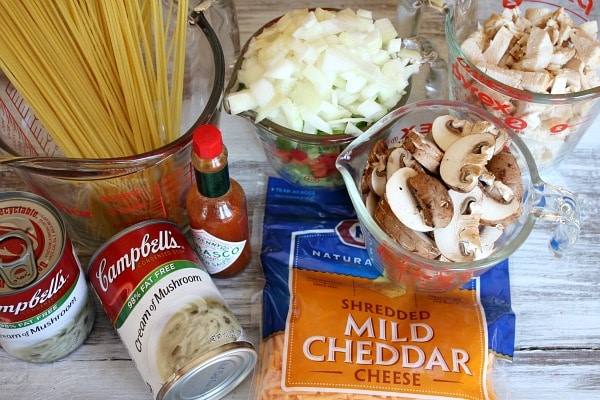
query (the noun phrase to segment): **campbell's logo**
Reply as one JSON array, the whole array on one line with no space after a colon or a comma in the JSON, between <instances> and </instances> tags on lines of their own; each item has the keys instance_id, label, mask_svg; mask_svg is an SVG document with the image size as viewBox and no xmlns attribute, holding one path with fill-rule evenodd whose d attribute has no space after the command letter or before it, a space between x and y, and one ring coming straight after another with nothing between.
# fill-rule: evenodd
<instances>
[{"instance_id":1,"label":"campbell's logo","mask_svg":"<svg viewBox=\"0 0 600 400\"><path fill-rule=\"evenodd\" d=\"M124 254L117 259L114 263L110 264L106 257L100 260L95 276L102 291L106 292L114 281L122 274L126 271L135 271L140 261L156 254L164 252L173 249L183 248L172 235L171 231L163 230L158 232L157 237L152 237L150 233L146 233L137 247L132 247L129 252Z\"/></svg>"},{"instance_id":2,"label":"campbell's logo","mask_svg":"<svg viewBox=\"0 0 600 400\"><path fill-rule=\"evenodd\" d=\"M0 305L0 314L12 314L14 317L35 309L53 299L57 293L59 293L68 280L61 268L52 278L48 287L38 289L34 291L30 298L24 301L20 301L10 304L4 305ZM46 309L49 307L43 307Z\"/></svg>"},{"instance_id":3,"label":"campbell's logo","mask_svg":"<svg viewBox=\"0 0 600 400\"><path fill-rule=\"evenodd\" d=\"M365 248L365 241L364 237L360 223L356 220L343 220L336 226L335 231L341 242L349 246L361 248Z\"/></svg>"}]
</instances>

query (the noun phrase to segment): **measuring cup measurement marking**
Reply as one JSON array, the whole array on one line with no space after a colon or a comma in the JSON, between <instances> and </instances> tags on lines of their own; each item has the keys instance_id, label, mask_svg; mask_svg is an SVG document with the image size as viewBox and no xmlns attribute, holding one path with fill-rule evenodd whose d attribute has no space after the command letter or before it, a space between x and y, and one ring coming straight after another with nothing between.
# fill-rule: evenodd
<instances>
[{"instance_id":1,"label":"measuring cup measurement marking","mask_svg":"<svg viewBox=\"0 0 600 400\"><path fill-rule=\"evenodd\" d=\"M577 4L581 9L585 11L585 14L589 16L594 6L594 2L593 0L589 0L589 2L584 2L580 0L579 0L575 3L575 1L573 0L568 0L572 3ZM567 10L582 19L585 19L576 13L571 10Z\"/></svg>"},{"instance_id":2,"label":"measuring cup measurement marking","mask_svg":"<svg viewBox=\"0 0 600 400\"><path fill-rule=\"evenodd\" d=\"M476 87L474 82L478 81L484 84L488 88L498 90L500 87L496 85L495 81L491 80L469 65L463 57L458 57L455 63L452 63L452 74L460 83L464 89L468 90L470 95L476 97L484 105L507 116L504 121L510 127L515 130L519 131L527 128L528 124L526 120L512 115L511 109L514 105L507 103L502 103L495 98L481 91L480 88ZM509 92L513 98L525 101L532 101L532 97L526 95L521 92L508 87L504 87L504 91ZM565 131L569 128L569 124L561 122L547 128L552 134L557 135ZM468 80L461 70L461 66L474 79ZM575 126L582 125L584 122L579 122L572 125ZM589 118L582 117L582 121L588 120Z\"/></svg>"},{"instance_id":3,"label":"measuring cup measurement marking","mask_svg":"<svg viewBox=\"0 0 600 400\"><path fill-rule=\"evenodd\" d=\"M421 123L421 124L402 127L399 128L403 133L402 137L398 137L393 139L390 144L392 144L399 141L411 131L414 131L421 134L425 135L431 132L432 127L432 123ZM510 116L504 120L504 122L519 133L519 129L525 128L528 124L523 120L516 117ZM555 134L559 134L565 130L570 126L566 124L562 123L554 126L549 130Z\"/></svg>"},{"instance_id":4,"label":"measuring cup measurement marking","mask_svg":"<svg viewBox=\"0 0 600 400\"><path fill-rule=\"evenodd\" d=\"M183 173L176 172L170 174L161 180L160 183L149 183L149 190L136 189L126 192L99 196L101 202L114 206L104 211L109 215L137 215L141 217L159 215L165 217L168 215L168 205L172 202L178 201L178 190L191 179L190 171L186 169ZM57 208L71 215L82 217L93 218L93 210L85 210L66 207L61 204L56 204ZM146 203L140 202L139 199L147 197L150 202ZM131 224L125 222L121 228L125 228ZM182 213L174 218L175 219L180 218Z\"/></svg>"},{"instance_id":5,"label":"measuring cup measurement marking","mask_svg":"<svg viewBox=\"0 0 600 400\"><path fill-rule=\"evenodd\" d=\"M583 11L584 9L585 14L589 16L593 8L594 4L593 0L591 0L588 2L584 2L580 0L574 1L576 0L569 0L569 2L573 4L577 4ZM523 0L503 0L502 3L504 8L512 9L513 8L518 7L522 4ZM566 10L584 21L586 19L577 13L572 10ZM539 1L531 0L528 2L534 3L539 2L537 3L545 4L556 5L545 1ZM424 2L427 4L432 0Z\"/></svg>"},{"instance_id":6,"label":"measuring cup measurement marking","mask_svg":"<svg viewBox=\"0 0 600 400\"><path fill-rule=\"evenodd\" d=\"M65 205L58 203L54 203L57 209L71 215L79 217L91 218L93 213L89 210L78 210L73 208L67 207Z\"/></svg>"},{"instance_id":7,"label":"measuring cup measurement marking","mask_svg":"<svg viewBox=\"0 0 600 400\"><path fill-rule=\"evenodd\" d=\"M8 124L12 126L14 132L20 133L22 129L27 128L31 134L31 138L35 139L37 146L30 142L30 136L19 134L19 137L15 139L15 144L19 144L34 155L38 155L35 149L39 147L42 151L43 155L54 155L55 146L52 139L45 130L36 116L29 107L22 96L18 92L14 85L8 81L5 90L6 95L5 100L8 101L22 121L22 125L17 122L8 106L4 101L0 101L0 113Z\"/></svg>"},{"instance_id":8,"label":"measuring cup measurement marking","mask_svg":"<svg viewBox=\"0 0 600 400\"><path fill-rule=\"evenodd\" d=\"M453 75L462 82L464 88L470 89L471 94L477 94L486 99L487 105L498 107L496 109L508 113L506 109L511 104L503 104L490 96L482 92L477 88L472 86L474 81L482 83L487 88L501 92L506 92L506 94L517 99L525 101L532 101L533 97L526 93L505 85L499 84L494 80L488 77L477 69L470 66L466 60L461 57L457 57L456 63L452 64ZM466 78L461 72L459 67L463 67L465 70L473 79L469 81Z\"/></svg>"}]
</instances>

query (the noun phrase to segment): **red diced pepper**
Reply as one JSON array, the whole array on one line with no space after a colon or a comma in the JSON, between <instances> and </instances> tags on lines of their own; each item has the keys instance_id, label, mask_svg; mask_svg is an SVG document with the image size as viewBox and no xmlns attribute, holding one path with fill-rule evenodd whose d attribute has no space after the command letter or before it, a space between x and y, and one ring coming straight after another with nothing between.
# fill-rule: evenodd
<instances>
[{"instance_id":1,"label":"red diced pepper","mask_svg":"<svg viewBox=\"0 0 600 400\"><path fill-rule=\"evenodd\" d=\"M312 174L315 178L324 178L329 175L329 171L323 164L317 163L319 164L311 164L310 166Z\"/></svg>"},{"instance_id":2,"label":"red diced pepper","mask_svg":"<svg viewBox=\"0 0 600 400\"><path fill-rule=\"evenodd\" d=\"M293 159L299 161L304 161L308 156L306 152L302 150L295 148L297 149L292 149L290 152Z\"/></svg>"},{"instance_id":3,"label":"red diced pepper","mask_svg":"<svg viewBox=\"0 0 600 400\"><path fill-rule=\"evenodd\" d=\"M273 150L276 156L284 163L288 163L292 160L292 156L291 152L287 150L283 150L275 147Z\"/></svg>"},{"instance_id":4,"label":"red diced pepper","mask_svg":"<svg viewBox=\"0 0 600 400\"><path fill-rule=\"evenodd\" d=\"M325 166L328 170L334 170L336 169L335 164L338 154L332 153L328 154L322 155L318 157L319 162Z\"/></svg>"}]
</instances>

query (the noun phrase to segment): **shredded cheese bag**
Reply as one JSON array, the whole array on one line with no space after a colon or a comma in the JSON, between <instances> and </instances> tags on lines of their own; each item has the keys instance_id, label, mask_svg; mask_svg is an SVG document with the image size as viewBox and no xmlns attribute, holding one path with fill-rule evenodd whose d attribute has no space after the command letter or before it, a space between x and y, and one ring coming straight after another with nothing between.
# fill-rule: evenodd
<instances>
[{"instance_id":1,"label":"shredded cheese bag","mask_svg":"<svg viewBox=\"0 0 600 400\"><path fill-rule=\"evenodd\" d=\"M268 187L263 228L262 261L266 282L263 293L263 313L261 355L255 385L255 399L327 399L361 400L376 399L495 399L491 370L497 357L511 360L514 350L514 314L511 310L507 260L481 277L452 292L441 294L412 293L391 283L374 268L362 241L361 229L345 191L312 191L291 186L277 178L270 178Z\"/></svg>"}]
</instances>

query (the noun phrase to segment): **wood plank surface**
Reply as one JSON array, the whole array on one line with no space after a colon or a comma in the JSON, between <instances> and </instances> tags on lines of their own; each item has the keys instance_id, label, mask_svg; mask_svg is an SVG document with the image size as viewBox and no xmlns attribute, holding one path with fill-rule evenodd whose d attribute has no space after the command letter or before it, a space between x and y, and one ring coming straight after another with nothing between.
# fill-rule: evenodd
<instances>
[{"instance_id":1,"label":"wood plank surface","mask_svg":"<svg viewBox=\"0 0 600 400\"><path fill-rule=\"evenodd\" d=\"M578 399L585 400L600 399L600 269L598 265L600 238L600 121L597 121L577 148L574 154L555 170L542 176L545 181L567 188L577 194L582 210L582 232L574 250L561 259L554 258L547 248L551 227L548 223L538 223L528 240L510 259L512 302L517 318L516 351L513 363L501 363L494 376L495 386L500 389L502 399ZM0 399L107 399L148 400L152 398L125 349L104 313L97 304L96 322L90 335L82 347L64 359L50 364L33 364L19 361L0 351ZM260 306L255 300L262 287L263 278L258 259L259 225L264 207L264 193L266 177L273 174L250 122L224 114L221 121L225 144L229 147L231 175L243 185L249 201L254 244L253 262L243 273L231 279L215 280L255 344L259 342L258 323ZM289 0L236 0L242 42L265 22L300 4ZM302 2L302 6L359 7L373 10L375 16L394 18L396 2L391 0L355 1L336 0L326 3L311 1ZM442 22L438 15L427 13L421 34L430 37L445 56L445 42ZM0 191L27 189L14 171L6 166L0 166ZM226 399L238 400L249 399L250 377ZM87 263L90 254L79 254L83 264Z\"/></svg>"}]
</instances>

